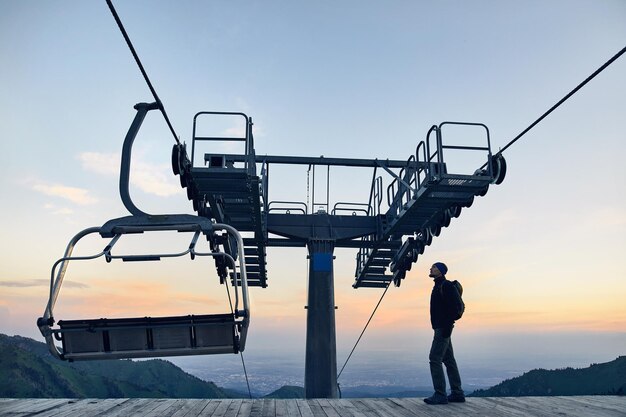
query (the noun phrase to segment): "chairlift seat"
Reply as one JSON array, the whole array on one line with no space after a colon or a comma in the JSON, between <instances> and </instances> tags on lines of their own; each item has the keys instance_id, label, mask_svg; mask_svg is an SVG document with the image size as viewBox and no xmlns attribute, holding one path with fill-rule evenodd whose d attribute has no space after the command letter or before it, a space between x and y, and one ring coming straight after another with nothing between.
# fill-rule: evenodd
<instances>
[{"instance_id":1,"label":"chairlift seat","mask_svg":"<svg viewBox=\"0 0 626 417\"><path fill-rule=\"evenodd\" d=\"M165 317L151 317L108 319L62 320L58 322L59 330L55 331L57 338L61 340L63 349L63 360L85 360L154 357L159 356L177 356L203 354L239 353L239 336L236 322L233 314L216 314L214 315L196 315Z\"/></svg>"}]
</instances>

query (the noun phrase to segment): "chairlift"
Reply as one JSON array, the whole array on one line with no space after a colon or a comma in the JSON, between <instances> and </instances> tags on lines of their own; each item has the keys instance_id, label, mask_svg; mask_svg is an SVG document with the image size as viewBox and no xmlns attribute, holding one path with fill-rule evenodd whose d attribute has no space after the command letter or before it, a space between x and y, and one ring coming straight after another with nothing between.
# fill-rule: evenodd
<instances>
[{"instance_id":1,"label":"chairlift","mask_svg":"<svg viewBox=\"0 0 626 417\"><path fill-rule=\"evenodd\" d=\"M71 239L63 257L54 263L51 273L50 295L44 314L37 323L51 353L59 359L72 361L79 360L134 358L208 354L237 353L244 350L250 314L243 242L241 235L232 227L222 224L214 224L208 219L190 215L174 215L170 216L129 216L111 220L102 226L85 229ZM234 281L234 304L232 312L221 314L160 317L108 318L67 320L59 320L54 328L55 320L53 312L69 262L102 258L109 262L120 260L127 262L159 261L163 258L182 257L189 254L192 260L198 257L223 257L234 271L238 271L241 277L241 287ZM116 243L125 235L153 231L170 231L193 234L188 248L182 252L135 255L120 255L113 252ZM218 230L224 230L238 241L238 265L233 257L224 252L203 252L196 249L201 234L208 236ZM103 250L96 254L88 256L72 256L73 249L81 239L95 233L108 240ZM56 345L55 341L61 342L61 349Z\"/></svg>"},{"instance_id":2,"label":"chairlift","mask_svg":"<svg viewBox=\"0 0 626 417\"><path fill-rule=\"evenodd\" d=\"M55 262L51 270L49 298L43 316L37 320L37 326L44 337L51 354L62 361L89 360L237 353L244 351L250 319L250 310L243 238L237 230L230 225L213 222L206 217L184 214L150 215L137 208L130 197L129 182L132 144L148 111L160 108L158 103L140 103L135 106L137 113L123 143L120 174L120 195L123 203L132 215L110 220L100 227L92 227L82 230L71 239L63 256ZM158 261L164 258L182 257L190 254L192 261L198 257L211 257L222 260L225 269L229 268L241 279L233 280L234 304L228 313L162 317L107 318L68 320L55 321L54 310L68 266L71 261L86 261L103 258L108 262L120 260L124 262L139 262ZM155 231L169 231L192 234L188 248L180 252L133 255L129 254L120 255L113 252L116 243L126 234L142 234ZM72 256L74 248L83 237L97 233L108 241L103 250L96 254L85 256ZM209 244L218 236L216 231L225 231L232 244L227 252L220 252ZM196 250L200 235L206 236L208 251ZM227 286L226 280L220 280ZM60 342L60 347L54 342Z\"/></svg>"}]
</instances>

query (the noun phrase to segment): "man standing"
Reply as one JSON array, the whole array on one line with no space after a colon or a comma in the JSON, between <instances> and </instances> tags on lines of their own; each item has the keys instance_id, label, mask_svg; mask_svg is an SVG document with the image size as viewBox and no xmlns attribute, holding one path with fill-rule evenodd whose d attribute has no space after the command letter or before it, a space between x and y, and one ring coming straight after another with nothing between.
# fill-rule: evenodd
<instances>
[{"instance_id":1,"label":"man standing","mask_svg":"<svg viewBox=\"0 0 626 417\"><path fill-rule=\"evenodd\" d=\"M466 402L457 365L454 356L451 340L451 335L454 325L454 319L450 311L461 308L462 303L460 295L455 285L446 279L445 275L448 270L447 266L440 261L431 266L429 276L434 279L434 286L431 294L430 305L430 314L432 327L434 331L434 337L429 356L431 375L435 392L432 396L424 399L427 404L437 405L452 402ZM446 396L446 383L442 363L445 364L451 391L450 395Z\"/></svg>"}]
</instances>

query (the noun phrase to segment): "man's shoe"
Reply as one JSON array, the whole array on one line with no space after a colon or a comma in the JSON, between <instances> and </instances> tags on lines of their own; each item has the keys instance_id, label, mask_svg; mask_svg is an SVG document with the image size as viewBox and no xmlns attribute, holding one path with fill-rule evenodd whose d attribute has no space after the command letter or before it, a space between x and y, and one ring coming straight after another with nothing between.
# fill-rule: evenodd
<instances>
[{"instance_id":1,"label":"man's shoe","mask_svg":"<svg viewBox=\"0 0 626 417\"><path fill-rule=\"evenodd\" d=\"M431 405L439 405L448 404L448 400L447 397L435 394L431 395L433 396L424 399L423 401L428 404Z\"/></svg>"},{"instance_id":2,"label":"man's shoe","mask_svg":"<svg viewBox=\"0 0 626 417\"><path fill-rule=\"evenodd\" d=\"M466 401L465 397L464 395L450 394L452 395L448 395L447 398L448 402L462 403Z\"/></svg>"}]
</instances>

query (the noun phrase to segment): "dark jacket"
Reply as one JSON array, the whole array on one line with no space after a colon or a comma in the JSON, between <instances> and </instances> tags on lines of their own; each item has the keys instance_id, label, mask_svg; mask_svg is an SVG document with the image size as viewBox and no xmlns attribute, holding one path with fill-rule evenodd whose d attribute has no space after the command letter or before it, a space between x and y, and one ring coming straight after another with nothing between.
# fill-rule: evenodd
<instances>
[{"instance_id":1,"label":"dark jacket","mask_svg":"<svg viewBox=\"0 0 626 417\"><path fill-rule=\"evenodd\" d=\"M450 316L448 306L455 303L460 303L460 297L455 287L443 277L435 279L430 301L430 312L431 324L433 329L453 329L454 321Z\"/></svg>"}]
</instances>

